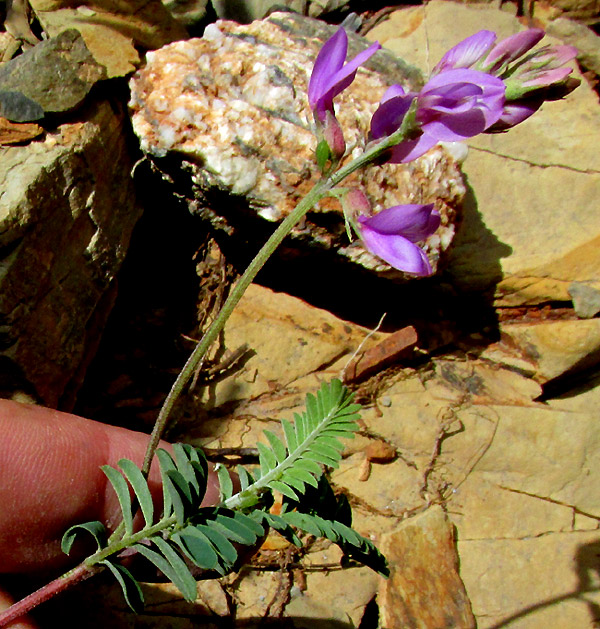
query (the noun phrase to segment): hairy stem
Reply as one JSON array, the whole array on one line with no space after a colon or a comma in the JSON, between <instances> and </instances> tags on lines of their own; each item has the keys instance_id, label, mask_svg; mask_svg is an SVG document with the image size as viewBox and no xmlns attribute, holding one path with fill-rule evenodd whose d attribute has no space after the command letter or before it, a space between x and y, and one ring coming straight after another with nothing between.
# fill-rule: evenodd
<instances>
[{"instance_id":1,"label":"hairy stem","mask_svg":"<svg viewBox=\"0 0 600 629\"><path fill-rule=\"evenodd\" d=\"M237 304L260 270L275 250L293 228L320 199L327 195L328 191L352 173L380 157L390 148L402 141L409 129L408 121L411 117L406 115L406 121L397 132L368 148L365 152L337 171L320 180L281 223L263 246L235 285L221 310L188 359L172 387L160 411L152 432L141 471L147 476L156 449L168 422L172 409L198 365L217 338Z\"/></svg>"},{"instance_id":2,"label":"hairy stem","mask_svg":"<svg viewBox=\"0 0 600 629\"><path fill-rule=\"evenodd\" d=\"M75 568L42 587L13 605L3 612L0 612L0 627L5 627L13 621L21 617L39 605L69 588L93 576L104 569L102 566L87 566L82 563Z\"/></svg>"}]
</instances>

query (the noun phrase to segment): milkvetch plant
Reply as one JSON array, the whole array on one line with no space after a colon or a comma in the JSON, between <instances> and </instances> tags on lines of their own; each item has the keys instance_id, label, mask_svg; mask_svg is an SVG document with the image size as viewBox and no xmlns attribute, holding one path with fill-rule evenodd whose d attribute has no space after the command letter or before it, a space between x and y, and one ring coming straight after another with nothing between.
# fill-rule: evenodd
<instances>
[{"instance_id":1,"label":"milkvetch plant","mask_svg":"<svg viewBox=\"0 0 600 629\"><path fill-rule=\"evenodd\" d=\"M69 553L78 534L92 535L98 549L75 568L0 615L0 626L5 626L48 597L107 568L120 584L128 604L137 611L142 605L141 588L122 560L136 553L151 561L191 602L197 598L197 582L190 565L210 577L224 575L238 566L241 546L256 546L272 527L294 544L301 545L300 533L325 538L339 545L345 554L387 576L386 562L373 543L352 529L348 501L334 495L324 472L339 465L344 439L351 438L358 428L359 406L352 402L352 395L338 380L323 384L316 395L307 395L305 412L295 416L294 421L282 420L279 435L265 430L265 441L258 444L259 460L256 469L237 466L235 483L226 468L219 467L220 503L209 507L203 504L209 471L203 452L185 444L174 444L173 456L157 447L176 401L224 327L229 316L265 262L291 230L322 199L330 195L340 200L350 236L354 232L368 250L391 266L414 276L430 276L433 268L420 245L439 228L441 218L432 204L396 205L374 214L366 196L360 189L339 187L346 177L369 164L412 161L441 141L456 141L513 127L530 115L548 98L556 97L549 88L570 89L567 82L570 70L565 64L574 58L576 50L565 46L548 46L534 50L544 33L533 28L496 43L496 34L484 30L462 41L445 54L420 92L406 92L401 85L393 85L384 93L370 123L370 134L363 154L346 162L344 134L336 116L334 99L354 81L359 67L378 51L379 44L373 44L345 64L349 39L341 27L323 46L316 59L307 88L317 141L315 158L323 176L276 229L232 289L227 300L183 367L159 413L142 468L123 458L116 468L102 468L117 495L123 519L111 536L100 522L79 523L64 534L62 548ZM146 479L155 454L161 467L163 500L161 509L154 505ZM284 496L280 514L272 513L273 491Z\"/></svg>"}]
</instances>

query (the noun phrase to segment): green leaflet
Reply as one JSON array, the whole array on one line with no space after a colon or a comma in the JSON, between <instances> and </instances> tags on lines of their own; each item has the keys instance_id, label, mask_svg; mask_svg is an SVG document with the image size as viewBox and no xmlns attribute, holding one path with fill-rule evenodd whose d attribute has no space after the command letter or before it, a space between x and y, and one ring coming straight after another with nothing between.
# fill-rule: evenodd
<instances>
[{"instance_id":1,"label":"green leaflet","mask_svg":"<svg viewBox=\"0 0 600 629\"><path fill-rule=\"evenodd\" d=\"M98 521L89 522L75 525L69 528L64 534L61 541L61 548L62 552L68 555L70 552L77 534L82 530L89 532L95 539L99 549L103 548L105 544L106 529L102 523Z\"/></svg>"},{"instance_id":2,"label":"green leaflet","mask_svg":"<svg viewBox=\"0 0 600 629\"><path fill-rule=\"evenodd\" d=\"M153 523L154 511L154 507L152 497L148 485L139 468L131 461L127 459L121 459L118 463L134 491L143 514L146 525L149 526Z\"/></svg>"},{"instance_id":3,"label":"green leaflet","mask_svg":"<svg viewBox=\"0 0 600 629\"><path fill-rule=\"evenodd\" d=\"M195 579L191 574L185 563L167 542L158 536L152 540L161 552L157 552L142 544L136 544L132 547L150 561L178 588L186 600L192 602L196 600L197 596L197 587Z\"/></svg>"},{"instance_id":4,"label":"green leaflet","mask_svg":"<svg viewBox=\"0 0 600 629\"><path fill-rule=\"evenodd\" d=\"M217 465L215 468L218 476L220 493L221 501L224 501L231 497L233 493L233 485L230 474L228 470L225 466L221 465Z\"/></svg>"},{"instance_id":5,"label":"green leaflet","mask_svg":"<svg viewBox=\"0 0 600 629\"><path fill-rule=\"evenodd\" d=\"M131 499L127 482L121 473L117 470L107 465L100 467L109 480L115 491L121 508L124 525L127 534L131 535L133 531L133 517L131 503Z\"/></svg>"},{"instance_id":6,"label":"green leaflet","mask_svg":"<svg viewBox=\"0 0 600 629\"><path fill-rule=\"evenodd\" d=\"M135 613L139 613L143 610L144 600L142 591L138 583L131 573L124 567L111 561L105 560L98 562L105 566L110 570L117 580L122 589L125 600L128 605Z\"/></svg>"},{"instance_id":7,"label":"green leaflet","mask_svg":"<svg viewBox=\"0 0 600 629\"><path fill-rule=\"evenodd\" d=\"M208 570L216 570L219 564L219 558L210 540L200 531L192 526L187 526L180 533L175 533L172 537L173 541L177 543L186 555L194 564L200 568Z\"/></svg>"}]
</instances>

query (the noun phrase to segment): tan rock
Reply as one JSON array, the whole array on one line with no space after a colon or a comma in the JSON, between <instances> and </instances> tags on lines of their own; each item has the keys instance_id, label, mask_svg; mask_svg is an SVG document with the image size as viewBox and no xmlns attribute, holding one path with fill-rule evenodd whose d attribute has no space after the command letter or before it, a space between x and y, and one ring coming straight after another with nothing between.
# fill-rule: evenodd
<instances>
[{"instance_id":1,"label":"tan rock","mask_svg":"<svg viewBox=\"0 0 600 629\"><path fill-rule=\"evenodd\" d=\"M307 590L303 593L295 591L289 602L285 607L285 613L284 617L293 618L294 626L300 629L309 629L321 620L336 621L346 624L350 622L352 626L359 626L367 604L373 599L377 591L377 587L382 578L368 568L361 567L340 570L307 572L306 577Z\"/></svg>"},{"instance_id":2,"label":"tan rock","mask_svg":"<svg viewBox=\"0 0 600 629\"><path fill-rule=\"evenodd\" d=\"M533 324L501 324L501 341L485 349L481 356L503 364L512 364L520 359L528 363L531 376L535 381L543 384L557 377L585 369L597 364L600 354L600 319L584 320L546 321Z\"/></svg>"},{"instance_id":3,"label":"tan rock","mask_svg":"<svg viewBox=\"0 0 600 629\"><path fill-rule=\"evenodd\" d=\"M450 255L450 272L455 283L463 288L479 290L497 284L497 304L502 305L534 304L549 301L571 301L568 289L571 282L585 282L597 289L600 281L600 224L597 219L597 202L600 192L600 156L596 148L600 139L600 112L596 95L585 81L563 101L546 103L538 113L505 134L481 135L468 142L471 149L463 167L474 194L465 203L463 220ZM412 8L393 14L390 21L370 31L369 38L378 40L408 61L428 72L448 49L466 37L484 28L494 30L501 39L523 29L521 24L510 15L489 6L468 6L434 0L423 7Z\"/></svg>"},{"instance_id":4,"label":"tan rock","mask_svg":"<svg viewBox=\"0 0 600 629\"><path fill-rule=\"evenodd\" d=\"M159 0L31 0L30 4L44 28L48 28L53 35L82 22L105 25L132 38L135 44L147 49L159 48L169 42L187 37L187 30L177 22Z\"/></svg>"},{"instance_id":5,"label":"tan rock","mask_svg":"<svg viewBox=\"0 0 600 629\"><path fill-rule=\"evenodd\" d=\"M389 580L381 583L377 600L380 612L380 625L384 627L401 627L407 629L441 629L457 627L467 629L476 627L468 597L458 572L458 557L455 546L453 528L440 507L432 507L425 512L404 522L395 531L382 538L381 549L389 561L391 573Z\"/></svg>"},{"instance_id":6,"label":"tan rock","mask_svg":"<svg viewBox=\"0 0 600 629\"><path fill-rule=\"evenodd\" d=\"M536 382L511 370L474 360L464 361L439 360L435 362L436 372L451 388L455 389L474 404L502 403L507 404L522 404L529 405L531 401L541 395L542 389Z\"/></svg>"},{"instance_id":7,"label":"tan rock","mask_svg":"<svg viewBox=\"0 0 600 629\"><path fill-rule=\"evenodd\" d=\"M123 120L107 102L88 108L86 121L61 125L43 141L33 142L26 146L0 148L0 244L3 253L0 274L0 311L2 319L2 389L6 396L21 388L52 408L60 402L63 408L69 408L114 300L114 279L127 250L131 233L141 211L135 200L130 171L132 164L126 147Z\"/></svg>"},{"instance_id":8,"label":"tan rock","mask_svg":"<svg viewBox=\"0 0 600 629\"><path fill-rule=\"evenodd\" d=\"M458 542L460 558L460 574L465 584L479 628L490 629L508 626L520 629L571 628L591 629L595 624L597 617L596 611L600 602L597 560L600 549L600 536L598 532L558 533L520 540L510 539L479 540Z\"/></svg>"},{"instance_id":9,"label":"tan rock","mask_svg":"<svg viewBox=\"0 0 600 629\"><path fill-rule=\"evenodd\" d=\"M316 371L346 355L348 360L369 333L366 329L339 319L325 310L314 308L299 299L252 284L226 325L223 337L225 347L232 352L245 344L254 353L233 376L217 384L211 392L210 407L219 406L229 401L255 397L268 391L284 387L301 377ZM368 339L372 344L386 337L381 333L375 333Z\"/></svg>"},{"instance_id":10,"label":"tan rock","mask_svg":"<svg viewBox=\"0 0 600 629\"><path fill-rule=\"evenodd\" d=\"M597 429L597 418L592 414L563 411L547 408L505 407L491 407L499 419L493 440L475 467L487 480L507 489L550 500L573 507L584 514L600 517L600 496L595 488L600 480L600 434Z\"/></svg>"},{"instance_id":11,"label":"tan rock","mask_svg":"<svg viewBox=\"0 0 600 629\"><path fill-rule=\"evenodd\" d=\"M519 539L527 537L534 537L553 532L568 532L592 525L588 522L573 524L576 513L572 507L524 493L509 490L487 480L487 474L474 471L451 494L447 504L447 510L450 518L457 528L458 539L462 541L481 539ZM597 521L587 517L591 520L597 525Z\"/></svg>"}]
</instances>

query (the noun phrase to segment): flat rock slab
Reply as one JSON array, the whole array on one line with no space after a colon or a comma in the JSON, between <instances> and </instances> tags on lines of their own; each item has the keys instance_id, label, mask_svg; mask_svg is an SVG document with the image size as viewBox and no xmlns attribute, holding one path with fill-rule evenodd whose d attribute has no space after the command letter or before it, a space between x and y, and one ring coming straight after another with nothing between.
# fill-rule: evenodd
<instances>
[{"instance_id":1,"label":"flat rock slab","mask_svg":"<svg viewBox=\"0 0 600 629\"><path fill-rule=\"evenodd\" d=\"M44 139L25 146L0 148L0 386L5 397L20 389L48 406L68 408L108 315L114 298L113 281L127 250L132 230L140 214L135 198L130 172L132 165L125 141L123 113L117 114L109 103L102 103L86 110L86 121L61 125Z\"/></svg>"},{"instance_id":2,"label":"flat rock slab","mask_svg":"<svg viewBox=\"0 0 600 629\"><path fill-rule=\"evenodd\" d=\"M468 142L471 149L464 165L471 192L465 201L464 218L450 254L449 272L455 285L467 290L495 289L497 304L507 306L572 300L568 290L572 282L581 282L597 289L600 285L600 221L598 217L598 200L600 194L600 109L596 93L585 81L564 100L546 103L537 114L505 134L481 135ZM376 40L425 71L431 69L448 49L466 37L482 29L494 30L501 39L524 29L521 23L508 13L485 6L469 6L434 0L425 6L400 10L368 34L369 39Z\"/></svg>"},{"instance_id":3,"label":"flat rock slab","mask_svg":"<svg viewBox=\"0 0 600 629\"><path fill-rule=\"evenodd\" d=\"M378 599L382 627L402 627L406 629L423 629L430 628L448 629L455 627L474 629L476 625L469 600L458 572L459 561L455 545L453 527L441 507L436 506L400 525L398 529L382 538L381 548L391 565L390 579L381 583ZM423 579L424 574L430 574L430 579ZM435 573L431 572L431 566L436 566Z\"/></svg>"},{"instance_id":4,"label":"flat rock slab","mask_svg":"<svg viewBox=\"0 0 600 629\"><path fill-rule=\"evenodd\" d=\"M314 158L316 144L306 92L313 63L321 45L336 29L313 19L282 13L247 26L221 21L208 27L203 38L177 42L147 55L147 65L131 79L131 109L134 128L142 147L173 180L179 181L178 194L188 194L191 209L211 221L214 227L236 238L241 250L258 241L271 230L268 222L281 222L320 178ZM424 245L434 268L453 238L458 208L465 192L459 165L447 151L439 147L412 164L368 168L349 177L342 185L361 186L377 211L395 204L434 202L442 217L442 226ZM355 81L337 100L340 120L352 157L363 151L371 117L388 85L399 82L411 88L419 85L420 74L389 53L378 52L358 73ZM395 278L404 276L370 254L357 242L348 245L341 208L337 200L322 199L303 224L296 226L287 253L290 257L331 250L340 258ZM367 42L350 33L350 56L365 48ZM180 167L158 158L178 156Z\"/></svg>"},{"instance_id":5,"label":"flat rock slab","mask_svg":"<svg viewBox=\"0 0 600 629\"><path fill-rule=\"evenodd\" d=\"M14 122L26 122L40 119L46 114L70 111L81 104L95 83L106 78L106 69L95 61L77 30L70 29L55 37L40 43L31 49L0 67L0 115Z\"/></svg>"},{"instance_id":6,"label":"flat rock slab","mask_svg":"<svg viewBox=\"0 0 600 629\"><path fill-rule=\"evenodd\" d=\"M78 30L96 61L106 67L108 77L123 76L132 72L139 64L140 58L136 47L144 49L153 49L175 40L185 39L188 35L184 27L175 20L160 0L91 0L86 2L79 0L31 0L30 4L44 30L53 38L69 28Z\"/></svg>"}]
</instances>

